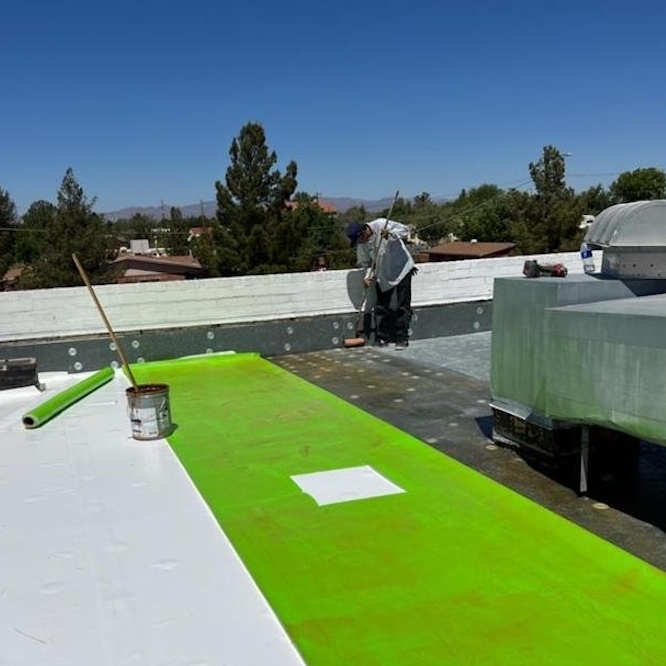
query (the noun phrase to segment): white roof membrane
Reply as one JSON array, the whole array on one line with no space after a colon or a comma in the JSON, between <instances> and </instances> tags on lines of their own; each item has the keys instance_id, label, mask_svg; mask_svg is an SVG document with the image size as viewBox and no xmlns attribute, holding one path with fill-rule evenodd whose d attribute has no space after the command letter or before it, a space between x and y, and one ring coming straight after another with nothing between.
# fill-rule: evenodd
<instances>
[{"instance_id":1,"label":"white roof membrane","mask_svg":"<svg viewBox=\"0 0 666 666\"><path fill-rule=\"evenodd\" d=\"M22 413L84 378L85 374L41 373L39 379L48 386L44 394L32 386L0 392L0 664L94 666L218 666L222 664L289 666L304 663L165 440L141 441L131 439L125 392L128 384L122 374L38 429L26 430L21 423Z\"/></svg>"}]
</instances>

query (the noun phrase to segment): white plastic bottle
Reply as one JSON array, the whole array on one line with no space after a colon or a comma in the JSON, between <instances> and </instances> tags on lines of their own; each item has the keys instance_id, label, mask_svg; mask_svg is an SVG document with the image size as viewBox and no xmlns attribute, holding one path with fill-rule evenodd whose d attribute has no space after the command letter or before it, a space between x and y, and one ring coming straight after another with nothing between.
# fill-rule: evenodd
<instances>
[{"instance_id":1,"label":"white plastic bottle","mask_svg":"<svg viewBox=\"0 0 666 666\"><path fill-rule=\"evenodd\" d=\"M580 246L580 253L583 265L583 269L586 274L590 274L595 273L595 266L592 251L589 247L585 241L583 241Z\"/></svg>"}]
</instances>

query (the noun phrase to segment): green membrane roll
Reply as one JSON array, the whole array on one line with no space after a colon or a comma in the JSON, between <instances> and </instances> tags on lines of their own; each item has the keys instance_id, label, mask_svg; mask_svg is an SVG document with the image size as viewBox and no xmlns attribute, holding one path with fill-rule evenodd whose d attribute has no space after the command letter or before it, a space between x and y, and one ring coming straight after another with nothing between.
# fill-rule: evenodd
<instances>
[{"instance_id":1,"label":"green membrane roll","mask_svg":"<svg viewBox=\"0 0 666 666\"><path fill-rule=\"evenodd\" d=\"M22 417L23 425L28 429L38 428L75 403L110 381L114 376L114 371L112 367L107 367L61 392L37 406Z\"/></svg>"}]
</instances>

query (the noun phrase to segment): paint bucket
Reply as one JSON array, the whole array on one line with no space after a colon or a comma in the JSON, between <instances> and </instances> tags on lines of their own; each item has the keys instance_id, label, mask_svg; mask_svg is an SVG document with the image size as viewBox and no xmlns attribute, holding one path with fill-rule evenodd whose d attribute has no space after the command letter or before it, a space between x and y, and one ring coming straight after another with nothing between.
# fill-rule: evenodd
<instances>
[{"instance_id":1,"label":"paint bucket","mask_svg":"<svg viewBox=\"0 0 666 666\"><path fill-rule=\"evenodd\" d=\"M128 404L128 414L131 424L132 438L139 440L151 440L163 438L171 432L172 428L169 398L169 387L165 384L144 384L126 389Z\"/></svg>"}]
</instances>

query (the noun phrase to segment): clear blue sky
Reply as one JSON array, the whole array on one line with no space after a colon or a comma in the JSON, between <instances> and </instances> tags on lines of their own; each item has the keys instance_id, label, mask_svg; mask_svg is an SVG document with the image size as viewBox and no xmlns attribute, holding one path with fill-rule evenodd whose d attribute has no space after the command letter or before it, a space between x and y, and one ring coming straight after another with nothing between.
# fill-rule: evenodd
<instances>
[{"instance_id":1,"label":"clear blue sky","mask_svg":"<svg viewBox=\"0 0 666 666\"><path fill-rule=\"evenodd\" d=\"M481 184L516 185L529 179L528 163L539 159L544 144L573 154L567 158L568 183L578 190L600 183L608 185L618 173L640 167L666 166L665 4L660 0L557 0L548 3L537 0L280 0L188 0L53 0L17 0L2 7L0 131L0 186L10 193L21 213L37 199L54 200L65 170L71 166L88 197L97 197L96 211L105 212L133 205L182 205L215 199L214 181L225 177L230 144L247 121L261 122L281 170L292 158L299 166L299 190L331 197L381 198L399 189L408 198L425 190L434 196L452 195Z\"/></svg>"}]
</instances>

